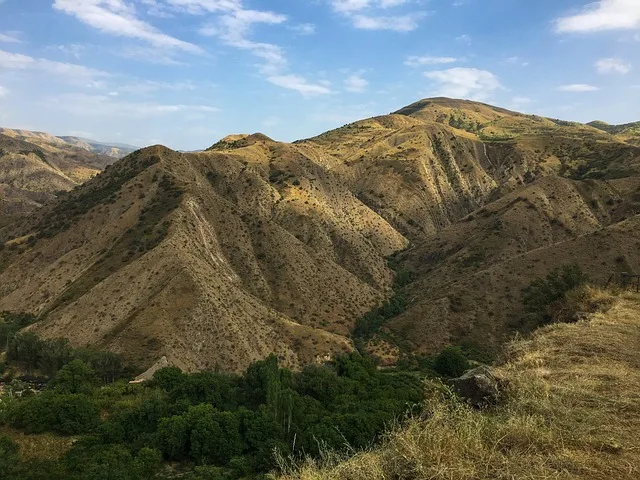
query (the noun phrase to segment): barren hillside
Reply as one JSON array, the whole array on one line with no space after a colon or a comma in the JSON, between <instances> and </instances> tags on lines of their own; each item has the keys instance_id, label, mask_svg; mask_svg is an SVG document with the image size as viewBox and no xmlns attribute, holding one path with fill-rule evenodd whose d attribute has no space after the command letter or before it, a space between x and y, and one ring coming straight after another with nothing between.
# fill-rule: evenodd
<instances>
[{"instance_id":1,"label":"barren hillside","mask_svg":"<svg viewBox=\"0 0 640 480\"><path fill-rule=\"evenodd\" d=\"M69 190L98 174L112 159L93 154L73 147L45 147L22 140L18 137L10 136L0 133L0 187L2 194L0 205L2 215L12 215L26 213L53 199L56 193Z\"/></svg>"}]
</instances>

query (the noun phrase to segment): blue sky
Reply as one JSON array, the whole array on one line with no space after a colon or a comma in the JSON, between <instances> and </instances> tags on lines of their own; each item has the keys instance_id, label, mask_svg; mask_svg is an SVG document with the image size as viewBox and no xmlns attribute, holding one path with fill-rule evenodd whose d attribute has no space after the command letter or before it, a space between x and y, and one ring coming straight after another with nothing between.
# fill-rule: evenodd
<instances>
[{"instance_id":1,"label":"blue sky","mask_svg":"<svg viewBox=\"0 0 640 480\"><path fill-rule=\"evenodd\" d=\"M597 118L616 124L640 120L640 0L115 0L0 0L0 126L91 137L99 140L143 145L161 143L177 149L203 149L229 133L263 132L283 142L308 137L361 118L388 113L421 98L440 95L480 100L525 112L586 122Z\"/></svg>"}]
</instances>

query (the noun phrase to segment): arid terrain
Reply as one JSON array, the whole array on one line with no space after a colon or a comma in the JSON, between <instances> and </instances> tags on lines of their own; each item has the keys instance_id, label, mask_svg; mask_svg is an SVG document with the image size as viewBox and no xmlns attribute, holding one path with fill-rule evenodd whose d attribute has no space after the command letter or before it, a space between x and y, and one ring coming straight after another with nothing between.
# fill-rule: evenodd
<instances>
[{"instance_id":1,"label":"arid terrain","mask_svg":"<svg viewBox=\"0 0 640 480\"><path fill-rule=\"evenodd\" d=\"M54 199L57 193L70 190L96 175L116 159L105 155L93 153L65 142L48 134L5 129L0 129L0 216L4 224L16 214L24 214Z\"/></svg>"},{"instance_id":2,"label":"arid terrain","mask_svg":"<svg viewBox=\"0 0 640 480\"><path fill-rule=\"evenodd\" d=\"M521 288L558 265L577 262L595 281L604 283L611 273L640 268L640 148L634 128L602 128L517 113L475 102L438 98L423 100L391 114L359 121L310 139L286 144L260 134L228 136L201 153L180 153L158 145L132 153L90 180L1 229L0 310L32 312L40 316L34 330L46 337L68 337L76 345L88 344L115 351L145 370L163 356L185 370L216 368L238 372L273 351L290 367L319 361L354 348L353 333L357 319L393 295L403 294L408 301L404 312L388 321L367 344L370 351L393 362L399 353L435 353L445 345L467 343L495 348L520 328ZM104 166L98 163L81 179L60 168L42 183L66 191ZM21 161L39 165L37 154L21 155ZM411 279L400 284L393 279L401 275Z\"/></svg>"}]
</instances>

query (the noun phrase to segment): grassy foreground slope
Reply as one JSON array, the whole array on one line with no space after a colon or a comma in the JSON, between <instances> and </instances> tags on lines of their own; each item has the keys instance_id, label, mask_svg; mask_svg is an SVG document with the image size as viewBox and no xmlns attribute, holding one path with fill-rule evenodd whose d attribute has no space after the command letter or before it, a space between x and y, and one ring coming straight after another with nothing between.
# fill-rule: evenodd
<instances>
[{"instance_id":1,"label":"grassy foreground slope","mask_svg":"<svg viewBox=\"0 0 640 480\"><path fill-rule=\"evenodd\" d=\"M539 330L531 339L512 343L508 362L497 370L508 386L506 398L499 407L484 412L472 410L446 394L435 392L423 418L409 421L405 426L390 434L381 447L340 462L327 461L323 466L308 464L282 480L445 479L449 480L492 479L640 479L640 296L625 293L608 312L596 314L588 321L550 326Z\"/></svg>"}]
</instances>

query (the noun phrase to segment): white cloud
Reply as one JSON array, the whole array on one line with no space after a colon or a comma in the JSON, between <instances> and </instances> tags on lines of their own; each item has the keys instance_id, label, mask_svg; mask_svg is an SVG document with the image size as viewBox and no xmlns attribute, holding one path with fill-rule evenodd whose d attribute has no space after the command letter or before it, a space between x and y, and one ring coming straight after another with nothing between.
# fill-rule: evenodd
<instances>
[{"instance_id":1,"label":"white cloud","mask_svg":"<svg viewBox=\"0 0 640 480\"><path fill-rule=\"evenodd\" d=\"M191 14L202 14L220 12L238 10L242 9L242 0L166 0L166 3L178 9ZM156 0L146 0L146 3L151 5L160 3Z\"/></svg>"},{"instance_id":2,"label":"white cloud","mask_svg":"<svg viewBox=\"0 0 640 480\"><path fill-rule=\"evenodd\" d=\"M202 53L202 49L198 46L178 39L162 32L148 23L138 18L133 5L127 3L123 0L55 0L53 6L57 10L76 17L80 21L101 31L113 35L137 39L145 41L156 47L163 48L169 48L194 53Z\"/></svg>"},{"instance_id":3,"label":"white cloud","mask_svg":"<svg viewBox=\"0 0 640 480\"><path fill-rule=\"evenodd\" d=\"M310 83L302 76L290 74L291 75L283 75L271 76L267 78L269 82L280 87L297 91L303 95L309 97L311 96L324 95L332 93L331 89L327 85L319 83Z\"/></svg>"},{"instance_id":4,"label":"white cloud","mask_svg":"<svg viewBox=\"0 0 640 480\"><path fill-rule=\"evenodd\" d=\"M18 37L18 32L3 32L5 33L0 32L0 42L9 43L22 43L22 42Z\"/></svg>"},{"instance_id":5,"label":"white cloud","mask_svg":"<svg viewBox=\"0 0 640 480\"><path fill-rule=\"evenodd\" d=\"M556 30L561 33L585 33L610 30L627 30L640 28L640 2L637 0L601 0L588 4L581 12L574 15L562 17L556 20Z\"/></svg>"},{"instance_id":6,"label":"white cloud","mask_svg":"<svg viewBox=\"0 0 640 480\"><path fill-rule=\"evenodd\" d=\"M586 84L571 84L567 85L564 85L557 88L559 91L570 92L589 92L598 91L599 89L598 87Z\"/></svg>"},{"instance_id":7,"label":"white cloud","mask_svg":"<svg viewBox=\"0 0 640 480\"><path fill-rule=\"evenodd\" d=\"M468 34L463 34L455 38L456 41L470 45L472 42L472 37Z\"/></svg>"},{"instance_id":8,"label":"white cloud","mask_svg":"<svg viewBox=\"0 0 640 480\"><path fill-rule=\"evenodd\" d=\"M4 87L0 85L0 97L3 97L7 95L8 94L8 90Z\"/></svg>"},{"instance_id":9,"label":"white cloud","mask_svg":"<svg viewBox=\"0 0 640 480\"><path fill-rule=\"evenodd\" d=\"M423 56L410 56L405 60L405 65L415 67L430 65L437 65L455 63L459 61L459 59L452 57Z\"/></svg>"},{"instance_id":10,"label":"white cloud","mask_svg":"<svg viewBox=\"0 0 640 480\"><path fill-rule=\"evenodd\" d=\"M436 94L440 96L481 100L486 99L494 91L503 88L497 76L488 71L472 68L453 68L446 70L426 72L425 76L439 84Z\"/></svg>"},{"instance_id":11,"label":"white cloud","mask_svg":"<svg viewBox=\"0 0 640 480\"><path fill-rule=\"evenodd\" d=\"M396 15L386 15L385 11L411 3L411 0L329 0L333 10L349 19L354 27L358 29L371 30L387 30L401 32L409 32L417 29L419 25L419 21L426 16L426 12L412 12L408 14Z\"/></svg>"},{"instance_id":12,"label":"white cloud","mask_svg":"<svg viewBox=\"0 0 640 480\"><path fill-rule=\"evenodd\" d=\"M594 65L600 74L619 74L624 75L630 72L632 69L631 65L618 58L604 58L598 60Z\"/></svg>"},{"instance_id":13,"label":"white cloud","mask_svg":"<svg viewBox=\"0 0 640 480\"><path fill-rule=\"evenodd\" d=\"M50 75L55 75L63 77L71 83L82 84L88 83L95 85L95 80L99 78L110 77L109 73L102 71L75 64L59 62L41 58L36 58L25 55L12 53L0 50L0 71L4 69L9 70L35 70L43 72Z\"/></svg>"},{"instance_id":14,"label":"white cloud","mask_svg":"<svg viewBox=\"0 0 640 480\"><path fill-rule=\"evenodd\" d=\"M369 84L370 83L359 74L353 74L346 78L344 82L345 86L345 90L355 93L361 93L365 91Z\"/></svg>"},{"instance_id":15,"label":"white cloud","mask_svg":"<svg viewBox=\"0 0 640 480\"><path fill-rule=\"evenodd\" d=\"M399 32L409 32L417 29L419 25L418 20L426 15L416 13L415 14L396 16L381 16L353 15L352 20L354 27L365 30L387 30Z\"/></svg>"},{"instance_id":16,"label":"white cloud","mask_svg":"<svg viewBox=\"0 0 640 480\"><path fill-rule=\"evenodd\" d=\"M286 16L271 12L264 11L246 10L241 8L226 13L219 18L217 24L210 24L200 29L201 34L207 36L217 36L226 44L235 48L250 51L263 62L260 67L261 72L265 74L274 74L287 65L287 61L282 48L273 44L252 41L246 37L254 24L266 24L275 25L283 23L287 20Z\"/></svg>"}]
</instances>

